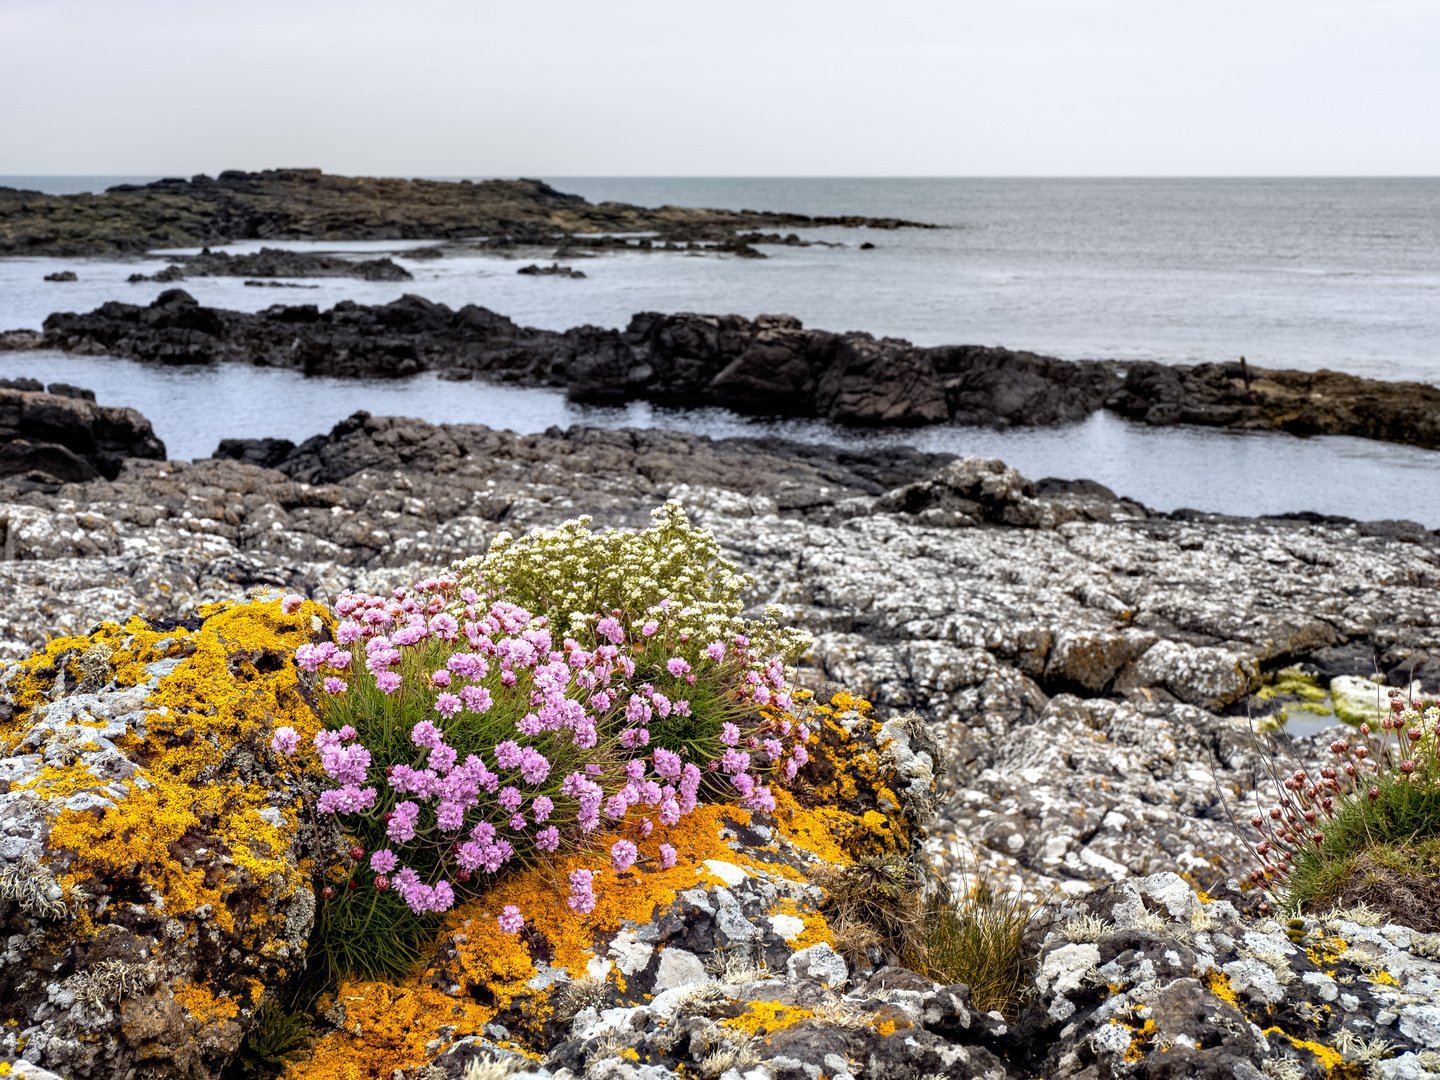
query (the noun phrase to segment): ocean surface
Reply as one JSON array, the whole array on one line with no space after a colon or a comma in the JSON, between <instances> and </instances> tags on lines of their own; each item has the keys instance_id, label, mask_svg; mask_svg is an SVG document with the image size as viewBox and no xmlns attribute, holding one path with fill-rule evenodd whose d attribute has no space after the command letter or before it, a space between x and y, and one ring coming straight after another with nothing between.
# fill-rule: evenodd
<instances>
[{"instance_id":1,"label":"ocean surface","mask_svg":"<svg viewBox=\"0 0 1440 1080\"><path fill-rule=\"evenodd\" d=\"M275 303L385 302L409 291L454 306L479 303L529 325L558 329L585 323L621 327L639 310L794 314L810 326L903 337L919 344L996 343L1067 358L1143 358L1179 363L1247 357L1256 366L1338 369L1377 378L1440 382L1440 179L1089 180L551 178L553 186L599 201L900 217L944 226L925 230L796 229L802 237L839 246L763 246L767 260L673 253L612 253L565 261L586 271L585 280L516 276L519 262L488 252L425 261L405 257L413 242L270 244L304 250L393 254L417 279L403 284L321 278L310 288L253 288L236 279L197 278L183 286L202 303L254 311ZM340 382L259 370L173 371L99 358L0 353L0 373L90 385L106 402L140 407L178 458L207 455L221 436L276 435L300 440L358 408L535 431L556 423L681 427L714 435L777 433L800 439L854 444L878 440L1003 458L1031 476L1091 477L1159 509L1192 508L1246 514L1307 509L1362 518L1405 517L1440 527L1440 454L1360 440L1148 428L1101 415L1069 429L995 431L948 427L866 434L814 421L753 421L719 410L600 409L572 406L555 392L412 380L401 385ZM0 259L0 328L38 327L52 310L88 310L111 298L148 304L166 285L125 283L130 273L159 269L160 260ZM62 193L152 178L0 177L0 184ZM67 268L78 273L75 283L44 283L44 274ZM226 250L258 250L259 241Z\"/></svg>"}]
</instances>

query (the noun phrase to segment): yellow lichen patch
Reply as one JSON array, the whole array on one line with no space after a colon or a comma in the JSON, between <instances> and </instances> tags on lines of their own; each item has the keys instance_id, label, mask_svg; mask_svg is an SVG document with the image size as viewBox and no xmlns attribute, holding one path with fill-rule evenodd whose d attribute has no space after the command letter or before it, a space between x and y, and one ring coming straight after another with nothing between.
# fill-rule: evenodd
<instances>
[{"instance_id":1,"label":"yellow lichen patch","mask_svg":"<svg viewBox=\"0 0 1440 1080\"><path fill-rule=\"evenodd\" d=\"M123 628L111 623L68 645L105 643L116 682L137 684L148 678L145 666L159 660L180 660L145 698L146 736L128 735L115 741L138 770L132 777L110 782L129 791L110 808L59 812L47 842L68 864L63 880L68 891L100 881L102 891L120 878L131 878L157 915L186 917L209 904L208 915L224 933L237 932L237 915L252 932L239 943L266 956L276 951L273 943L253 934L263 922L273 931L284 925L274 903L292 896L304 878L285 858L298 822L292 794L246 781L226 767L242 749L259 758L275 726L287 724L311 739L322 723L309 704L291 655L297 646L311 639L313 603L287 616L276 602L215 608L201 629L156 631L137 618ZM96 784L79 768L61 765L45 769L32 786L51 799ZM80 941L94 928L86 919L70 927Z\"/></svg>"},{"instance_id":2,"label":"yellow lichen patch","mask_svg":"<svg viewBox=\"0 0 1440 1080\"><path fill-rule=\"evenodd\" d=\"M214 1022L235 1018L238 1012L238 1003L232 998L224 998L218 997L204 985L186 984L173 991L176 1000L199 1025L206 1026Z\"/></svg>"},{"instance_id":3,"label":"yellow lichen patch","mask_svg":"<svg viewBox=\"0 0 1440 1080\"><path fill-rule=\"evenodd\" d=\"M749 1002L745 1012L736 1017L723 1021L723 1025L754 1035L762 1036L816 1016L812 1010L765 1001Z\"/></svg>"},{"instance_id":4,"label":"yellow lichen patch","mask_svg":"<svg viewBox=\"0 0 1440 1080\"><path fill-rule=\"evenodd\" d=\"M1320 1065L1324 1069L1327 1080L1356 1080L1365 1075L1365 1067L1357 1062L1346 1062L1338 1051L1321 1043L1299 1039L1285 1032L1279 1026L1265 1029L1266 1036L1278 1034L1284 1037L1297 1049L1307 1050L1314 1055Z\"/></svg>"},{"instance_id":5,"label":"yellow lichen patch","mask_svg":"<svg viewBox=\"0 0 1440 1080\"><path fill-rule=\"evenodd\" d=\"M1144 1056L1145 1049L1157 1030L1157 1026L1154 1020L1146 1020L1143 1026L1133 1037L1131 1043L1124 1056L1124 1061L1133 1062L1141 1060Z\"/></svg>"},{"instance_id":6,"label":"yellow lichen patch","mask_svg":"<svg viewBox=\"0 0 1440 1080\"><path fill-rule=\"evenodd\" d=\"M1217 997L1233 1006L1239 1007L1237 996L1230 984L1228 977L1219 971L1211 970L1205 974L1205 983L1211 991Z\"/></svg>"},{"instance_id":7,"label":"yellow lichen patch","mask_svg":"<svg viewBox=\"0 0 1440 1080\"><path fill-rule=\"evenodd\" d=\"M812 908L803 908L794 899L786 897L776 901L766 913L771 916L788 916L801 921L803 928L797 935L786 939L788 946L794 951L801 951L817 944L834 945L834 936L825 918L819 911Z\"/></svg>"}]
</instances>

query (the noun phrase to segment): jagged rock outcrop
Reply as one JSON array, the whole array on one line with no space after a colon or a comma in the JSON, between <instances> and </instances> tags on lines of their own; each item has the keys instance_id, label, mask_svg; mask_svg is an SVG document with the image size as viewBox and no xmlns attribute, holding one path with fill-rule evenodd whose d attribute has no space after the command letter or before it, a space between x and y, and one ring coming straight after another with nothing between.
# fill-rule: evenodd
<instances>
[{"instance_id":1,"label":"jagged rock outcrop","mask_svg":"<svg viewBox=\"0 0 1440 1080\"><path fill-rule=\"evenodd\" d=\"M1242 369L1241 365L1069 362L1025 352L978 346L916 347L903 340L807 329L794 317L639 313L623 331L584 326L560 332L523 327L485 308L469 305L457 311L410 294L387 305L275 306L255 314L203 307L179 289L166 291L147 307L111 302L87 314L57 313L46 319L44 333L14 330L0 335L0 349L48 348L166 363L242 362L345 377L403 377L430 370L450 379L482 378L517 385L562 387L576 400L611 402L644 399L676 405L718 405L752 414L816 416L851 424L911 426L947 422L1003 427L1078 422L1103 407L1153 425L1187 423L1247 430L1284 430L1299 435L1340 434L1440 448L1440 389L1417 383L1389 383L1337 373Z\"/></svg>"},{"instance_id":2,"label":"jagged rock outcrop","mask_svg":"<svg viewBox=\"0 0 1440 1080\"><path fill-rule=\"evenodd\" d=\"M554 242L570 234L658 232L663 239L728 236L740 229L831 226L880 228L925 227L898 219L662 207L654 210L610 201L595 206L579 196L562 193L539 180L440 181L335 176L313 169L277 169L258 172L224 171L215 178L167 179L144 185L121 184L102 193L60 196L0 187L0 255L100 255L224 243L244 239L320 239L329 240L440 239L520 236L533 242Z\"/></svg>"},{"instance_id":3,"label":"jagged rock outcrop","mask_svg":"<svg viewBox=\"0 0 1440 1080\"><path fill-rule=\"evenodd\" d=\"M753 321L734 316L636 314L624 332L585 326L562 333L523 327L487 309L469 305L457 311L412 295L379 307L345 302L323 312L313 305L275 306L257 314L202 307L181 289L168 290L147 307L111 302L87 314L52 314L41 339L11 335L11 348L48 347L172 364L244 362L338 376L401 377L432 369L447 378L483 377L506 383L563 387L579 401L617 401L642 398L675 404L718 404L746 412L816 415L847 423L917 425L947 420L997 424L1047 424L1080 419L1094 411L1120 382L1105 364L1065 362L1010 350L975 347L916 348L903 341L808 330L790 316L761 316Z\"/></svg>"},{"instance_id":4,"label":"jagged rock outcrop","mask_svg":"<svg viewBox=\"0 0 1440 1080\"><path fill-rule=\"evenodd\" d=\"M128 458L165 460L165 444L155 436L149 421L133 408L96 405L93 392L55 382L46 394L37 380L5 380L28 389L0 388L0 477L19 476L41 484L76 483L103 477L114 479Z\"/></svg>"}]
</instances>

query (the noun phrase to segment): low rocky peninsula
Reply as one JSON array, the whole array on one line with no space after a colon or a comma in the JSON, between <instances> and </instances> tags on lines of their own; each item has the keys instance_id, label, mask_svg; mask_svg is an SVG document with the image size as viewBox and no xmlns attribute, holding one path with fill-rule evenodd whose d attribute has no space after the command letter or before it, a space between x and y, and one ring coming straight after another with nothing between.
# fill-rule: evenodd
<instances>
[{"instance_id":1,"label":"low rocky peninsula","mask_svg":"<svg viewBox=\"0 0 1440 1080\"><path fill-rule=\"evenodd\" d=\"M1260 913L1261 894L1234 889L1254 858L1232 824L1270 783L1248 719L1275 711L1280 673L1373 709L1381 683L1440 686L1440 536L1410 522L1157 513L1087 480L1027 479L999 462L890 448L862 453L771 439L714 440L678 432L573 428L529 435L360 413L307 441L224 439L210 460L170 461L136 412L96 404L73 387L0 389L5 439L32 447L0 480L1 729L21 723L0 769L0 922L11 936L0 981L13 1024L0 1034L0 1053L22 1077L219 1077L315 921L317 900L297 867L324 839L291 811L306 799L246 725L305 710L288 651L314 627L308 606L285 620L282 594L326 606L346 587L381 593L486 549L493 540L589 514L596 527L646 528L653 507L674 499L752 576L751 615L772 604L815 637L799 671L823 734L809 782L836 840L799 806L772 815L720 813L691 842L683 886L636 881L645 903L614 908L581 940L560 904L517 951L479 921L447 924L412 983L353 982L324 1001L304 1077L365 1075L362 1062L409 1080L472 1080L487 1058L518 1075L603 1080L986 1077L1426 1077L1440 1070L1440 926L1397 926L1361 904L1287 924ZM1035 990L1014 1018L975 1007L969 986L936 984L873 945L850 955L824 926L818 863L875 857L874 837L924 848L956 889L977 874L1048 904L1026 936ZM189 783L266 794L259 814L237 795L156 857L115 869L114 897L59 884L114 848L83 846L52 867L40 847L54 827L98 829L126 777L154 775L163 800L176 782L127 740L212 762ZM57 921L83 917L110 935L63 957L44 944ZM176 910L148 900L169 860L205 883ZM1309 765L1322 755L1325 737L1294 740L1288 752ZM64 447L72 473L49 472L35 445Z\"/></svg>"},{"instance_id":2,"label":"low rocky peninsula","mask_svg":"<svg viewBox=\"0 0 1440 1080\"><path fill-rule=\"evenodd\" d=\"M809 329L789 315L636 314L624 331L584 326L560 332L525 327L483 307L468 305L457 311L410 294L386 305L276 305L256 314L204 307L181 289L171 289L147 306L110 302L88 313L53 313L40 331L0 332L0 350L51 349L169 364L247 363L339 377L405 377L428 371L456 380L477 378L514 385L563 387L576 400L612 402L640 399L675 405L718 405L746 413L815 416L856 425L920 425L946 422L1000 426L1078 422L1101 408L1153 425L1193 424L1243 430L1283 430L1298 435L1348 435L1440 449L1440 389L1423 384L1382 382L1331 371L1270 370L1235 364L1166 365L1152 362L1069 362L1028 352L974 345L917 347L904 340Z\"/></svg>"},{"instance_id":3,"label":"low rocky peninsula","mask_svg":"<svg viewBox=\"0 0 1440 1080\"><path fill-rule=\"evenodd\" d=\"M886 229L928 226L899 219L664 207L651 209L615 202L592 204L580 196L562 193L537 180L438 181L335 176L313 169L277 169L258 172L226 171L217 176L167 179L144 185L119 185L99 194L57 195L0 187L0 255L98 256L136 254L152 249L217 245L243 240L390 240L487 238L501 243L552 244L574 234L655 233L664 242L708 241L746 245L735 238L741 231L830 226Z\"/></svg>"}]
</instances>

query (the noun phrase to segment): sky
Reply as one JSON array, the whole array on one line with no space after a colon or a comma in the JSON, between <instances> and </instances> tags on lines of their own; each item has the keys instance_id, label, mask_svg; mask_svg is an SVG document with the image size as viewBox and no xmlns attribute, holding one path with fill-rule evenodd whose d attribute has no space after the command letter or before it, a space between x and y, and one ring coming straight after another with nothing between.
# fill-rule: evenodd
<instances>
[{"instance_id":1,"label":"sky","mask_svg":"<svg viewBox=\"0 0 1440 1080\"><path fill-rule=\"evenodd\" d=\"M1440 175L1440 0L723 0L404 0L123 0L0 0L0 175L177 175L295 165L346 174L423 176L1093 176Z\"/></svg>"}]
</instances>

